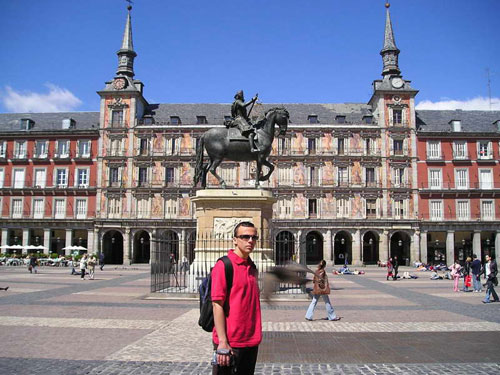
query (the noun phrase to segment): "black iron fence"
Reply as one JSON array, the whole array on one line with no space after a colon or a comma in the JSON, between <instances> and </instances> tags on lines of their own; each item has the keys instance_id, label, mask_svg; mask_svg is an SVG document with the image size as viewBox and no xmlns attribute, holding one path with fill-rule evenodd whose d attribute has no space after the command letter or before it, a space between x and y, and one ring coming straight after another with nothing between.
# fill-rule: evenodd
<instances>
[{"instance_id":1,"label":"black iron fence","mask_svg":"<svg viewBox=\"0 0 500 375\"><path fill-rule=\"evenodd\" d=\"M182 294L188 294L197 293L202 280L207 276L218 259L227 254L228 249L234 248L232 238L210 234L191 239L183 240L176 237L152 239L151 258L151 292ZM284 265L290 262L299 262L305 265L305 254L300 253L301 246L292 238L283 236L273 240L267 239L259 239L251 256L259 272L259 286L263 291L263 282L265 273L276 266ZM280 283L275 285L274 294L301 294L305 292L305 288L290 283Z\"/></svg>"}]
</instances>

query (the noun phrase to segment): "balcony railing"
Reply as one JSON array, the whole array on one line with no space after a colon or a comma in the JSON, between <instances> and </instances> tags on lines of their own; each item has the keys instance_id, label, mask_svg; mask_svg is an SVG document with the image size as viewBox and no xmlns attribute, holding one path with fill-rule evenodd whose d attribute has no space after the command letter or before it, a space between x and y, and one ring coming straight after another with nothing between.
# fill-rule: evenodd
<instances>
[{"instance_id":1,"label":"balcony railing","mask_svg":"<svg viewBox=\"0 0 500 375\"><path fill-rule=\"evenodd\" d=\"M458 184L450 182L443 182L438 186L431 184L422 182L419 184L419 188L425 190L457 190L461 191L470 190L489 190L500 189L500 182L471 182L464 184Z\"/></svg>"}]
</instances>

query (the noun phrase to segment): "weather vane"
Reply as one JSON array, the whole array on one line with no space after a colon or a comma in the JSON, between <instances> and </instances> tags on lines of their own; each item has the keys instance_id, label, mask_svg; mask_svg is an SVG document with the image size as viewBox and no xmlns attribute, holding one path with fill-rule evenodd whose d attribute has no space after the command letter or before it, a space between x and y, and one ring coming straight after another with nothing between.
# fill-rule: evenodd
<instances>
[{"instance_id":1,"label":"weather vane","mask_svg":"<svg viewBox=\"0 0 500 375\"><path fill-rule=\"evenodd\" d=\"M128 8L126 9L131 10L132 8L133 1L131 0L124 0L130 4L126 7Z\"/></svg>"}]
</instances>

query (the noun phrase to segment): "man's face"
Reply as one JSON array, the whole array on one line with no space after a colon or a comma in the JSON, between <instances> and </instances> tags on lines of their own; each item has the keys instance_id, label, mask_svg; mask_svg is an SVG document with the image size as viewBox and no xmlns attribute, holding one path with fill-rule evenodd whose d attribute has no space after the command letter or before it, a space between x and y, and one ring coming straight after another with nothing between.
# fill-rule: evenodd
<instances>
[{"instance_id":1,"label":"man's face","mask_svg":"<svg viewBox=\"0 0 500 375\"><path fill-rule=\"evenodd\" d=\"M253 250L257 241L251 238L257 236L257 232L256 228L252 227L244 227L242 226L238 228L236 236L233 240L234 241L235 249L238 253L239 250L240 255L245 258L248 257ZM240 238L245 235L248 239Z\"/></svg>"},{"instance_id":2,"label":"man's face","mask_svg":"<svg viewBox=\"0 0 500 375\"><path fill-rule=\"evenodd\" d=\"M489 262L490 260L490 256L488 255L485 256L486 262Z\"/></svg>"}]
</instances>

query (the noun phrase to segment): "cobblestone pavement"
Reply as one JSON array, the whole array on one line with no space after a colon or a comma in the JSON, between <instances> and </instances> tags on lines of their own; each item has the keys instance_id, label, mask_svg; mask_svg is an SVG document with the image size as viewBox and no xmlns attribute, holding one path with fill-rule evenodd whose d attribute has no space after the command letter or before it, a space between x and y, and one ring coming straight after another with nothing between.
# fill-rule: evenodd
<instances>
[{"instance_id":1,"label":"cobblestone pavement","mask_svg":"<svg viewBox=\"0 0 500 375\"><path fill-rule=\"evenodd\" d=\"M341 322L324 321L324 305L318 304L313 322L305 322L304 315L309 302L293 300L262 304L264 339L259 351L257 374L500 374L500 304L482 305L483 293L453 293L450 280L431 281L424 272L417 280L386 281L383 269L367 267L365 276L330 276L333 303ZM39 274L30 274L22 267L0 267L0 286L10 286L7 292L0 291L0 374L207 374L211 371L208 363L211 356L211 335L197 327L198 309L197 301L183 300L149 299L149 274L146 266L106 268L103 272L97 271L97 279L82 281L64 268L41 268Z\"/></svg>"}]
</instances>

